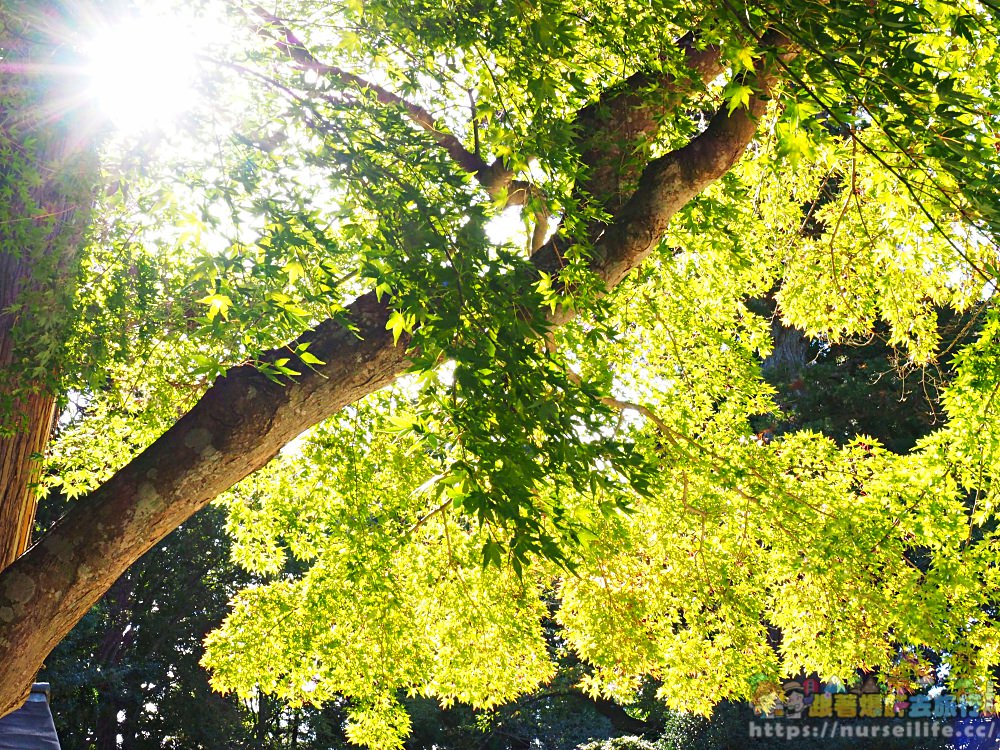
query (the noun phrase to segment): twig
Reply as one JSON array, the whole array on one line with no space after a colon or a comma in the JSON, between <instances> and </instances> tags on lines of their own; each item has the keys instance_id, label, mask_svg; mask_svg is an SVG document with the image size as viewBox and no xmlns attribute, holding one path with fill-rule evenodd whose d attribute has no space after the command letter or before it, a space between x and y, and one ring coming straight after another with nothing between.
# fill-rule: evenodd
<instances>
[{"instance_id":1,"label":"twig","mask_svg":"<svg viewBox=\"0 0 1000 750\"><path fill-rule=\"evenodd\" d=\"M418 530L435 516L446 510L452 503L454 499L450 498L445 502L428 512L414 523L406 532L406 536L410 536Z\"/></svg>"}]
</instances>

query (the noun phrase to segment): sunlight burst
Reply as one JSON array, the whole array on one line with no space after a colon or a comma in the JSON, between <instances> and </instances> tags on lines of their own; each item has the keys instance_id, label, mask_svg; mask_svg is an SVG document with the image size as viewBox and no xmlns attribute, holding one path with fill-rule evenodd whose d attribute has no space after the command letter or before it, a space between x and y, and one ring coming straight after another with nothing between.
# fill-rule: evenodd
<instances>
[{"instance_id":1,"label":"sunlight burst","mask_svg":"<svg viewBox=\"0 0 1000 750\"><path fill-rule=\"evenodd\" d=\"M165 128L190 106L194 97L198 71L199 29L188 19L182 17L149 16L132 18L102 29L83 49L88 62L84 71L88 82L88 97L97 104L103 115L120 131L134 133Z\"/></svg>"}]
</instances>

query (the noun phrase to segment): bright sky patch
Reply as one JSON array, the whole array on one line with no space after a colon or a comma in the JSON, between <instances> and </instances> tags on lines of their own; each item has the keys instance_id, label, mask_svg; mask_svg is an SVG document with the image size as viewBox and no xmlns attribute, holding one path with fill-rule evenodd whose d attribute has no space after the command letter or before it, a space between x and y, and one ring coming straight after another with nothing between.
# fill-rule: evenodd
<instances>
[{"instance_id":1,"label":"bright sky patch","mask_svg":"<svg viewBox=\"0 0 1000 750\"><path fill-rule=\"evenodd\" d=\"M199 51L207 30L193 17L150 15L128 18L102 27L83 49L86 62L84 71L90 100L96 103L100 111L118 131L136 133L165 128L191 105L197 84Z\"/></svg>"}]
</instances>

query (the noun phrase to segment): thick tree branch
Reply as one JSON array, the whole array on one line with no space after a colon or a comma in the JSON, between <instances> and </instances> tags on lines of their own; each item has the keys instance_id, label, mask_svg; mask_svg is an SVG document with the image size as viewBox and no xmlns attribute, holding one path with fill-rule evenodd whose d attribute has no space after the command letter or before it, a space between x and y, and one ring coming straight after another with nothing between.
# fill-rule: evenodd
<instances>
[{"instance_id":1,"label":"thick tree branch","mask_svg":"<svg viewBox=\"0 0 1000 750\"><path fill-rule=\"evenodd\" d=\"M757 80L758 93L747 104L730 114L724 106L713 116L705 130L684 146L647 163L638 180L638 187L623 203L614 220L596 239L592 267L610 289L621 282L629 272L639 266L655 248L675 213L708 185L726 173L738 160L755 133L758 121L765 111L776 76L772 66L762 65ZM534 254L532 260L540 270L555 276L563 266L560 250L561 238L555 237ZM784 39L775 39L771 42L783 50L782 57L788 59L795 54ZM563 323L572 313L563 313L554 322Z\"/></svg>"},{"instance_id":2,"label":"thick tree branch","mask_svg":"<svg viewBox=\"0 0 1000 750\"><path fill-rule=\"evenodd\" d=\"M561 690L549 690L536 693L520 700L519 705L530 705L537 702L558 698L569 698L590 706L595 712L605 717L616 730L624 734L641 735L651 733L659 728L656 724L633 717L620 705L612 700L602 697L594 697L577 687Z\"/></svg>"},{"instance_id":3,"label":"thick tree branch","mask_svg":"<svg viewBox=\"0 0 1000 750\"><path fill-rule=\"evenodd\" d=\"M630 715L620 705L609 699L601 697L595 698L581 692L573 693L581 700L590 704L596 712L607 718L612 725L617 731L634 735L643 735L653 731L657 728L649 722L637 718Z\"/></svg>"},{"instance_id":4,"label":"thick tree branch","mask_svg":"<svg viewBox=\"0 0 1000 750\"><path fill-rule=\"evenodd\" d=\"M577 186L578 191L588 195L613 216L637 186L637 181L646 162L645 153L658 134L665 117L676 108L683 97L719 76L724 70L719 47L712 45L700 47L696 35L689 33L676 42L682 51L687 72L680 75L639 72L603 94L598 101L581 110L577 119L579 150L586 175Z\"/></svg>"},{"instance_id":5,"label":"thick tree branch","mask_svg":"<svg viewBox=\"0 0 1000 750\"><path fill-rule=\"evenodd\" d=\"M394 347L391 334L385 330L388 307L368 293L349 307L347 325L330 319L300 339L310 342L309 351L327 363L283 386L273 383L251 366L236 367L211 387L199 403L149 448L97 490L79 502L43 539L0 575L0 650L6 657L0 664L0 715L16 707L25 685L30 683L46 655L127 568L181 522L241 478L267 463L289 440L338 409L390 383L405 366L406 340Z\"/></svg>"},{"instance_id":6,"label":"thick tree branch","mask_svg":"<svg viewBox=\"0 0 1000 750\"><path fill-rule=\"evenodd\" d=\"M348 309L346 324L330 319L300 338L325 364L283 385L274 384L252 367L235 367L208 390L199 403L151 446L97 490L82 500L39 542L0 575L0 680L0 716L17 706L47 654L128 567L199 508L266 463L297 434L364 396L389 384L406 367L406 338L397 347L386 327L390 308L371 293L357 299ZM597 243L594 269L611 289L654 249L674 213L735 163L753 136L757 119L764 109L772 78L765 70L758 78L762 95L751 100L749 109L717 113L706 130L684 147L648 164L636 189ZM558 242L551 240L531 257L540 269L558 271ZM291 356L284 348L272 356Z\"/></svg>"}]
</instances>

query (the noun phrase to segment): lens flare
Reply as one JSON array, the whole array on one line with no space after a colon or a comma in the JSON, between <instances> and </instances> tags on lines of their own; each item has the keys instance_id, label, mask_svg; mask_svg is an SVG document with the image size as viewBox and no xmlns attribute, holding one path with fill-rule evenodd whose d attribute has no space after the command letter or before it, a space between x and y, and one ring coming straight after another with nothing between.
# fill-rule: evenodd
<instances>
[{"instance_id":1,"label":"lens flare","mask_svg":"<svg viewBox=\"0 0 1000 750\"><path fill-rule=\"evenodd\" d=\"M128 19L101 28L82 49L86 61L83 73L87 82L87 96L116 129L123 132L136 133L166 128L190 106L196 94L200 34L197 25L188 17L148 16Z\"/></svg>"}]
</instances>

